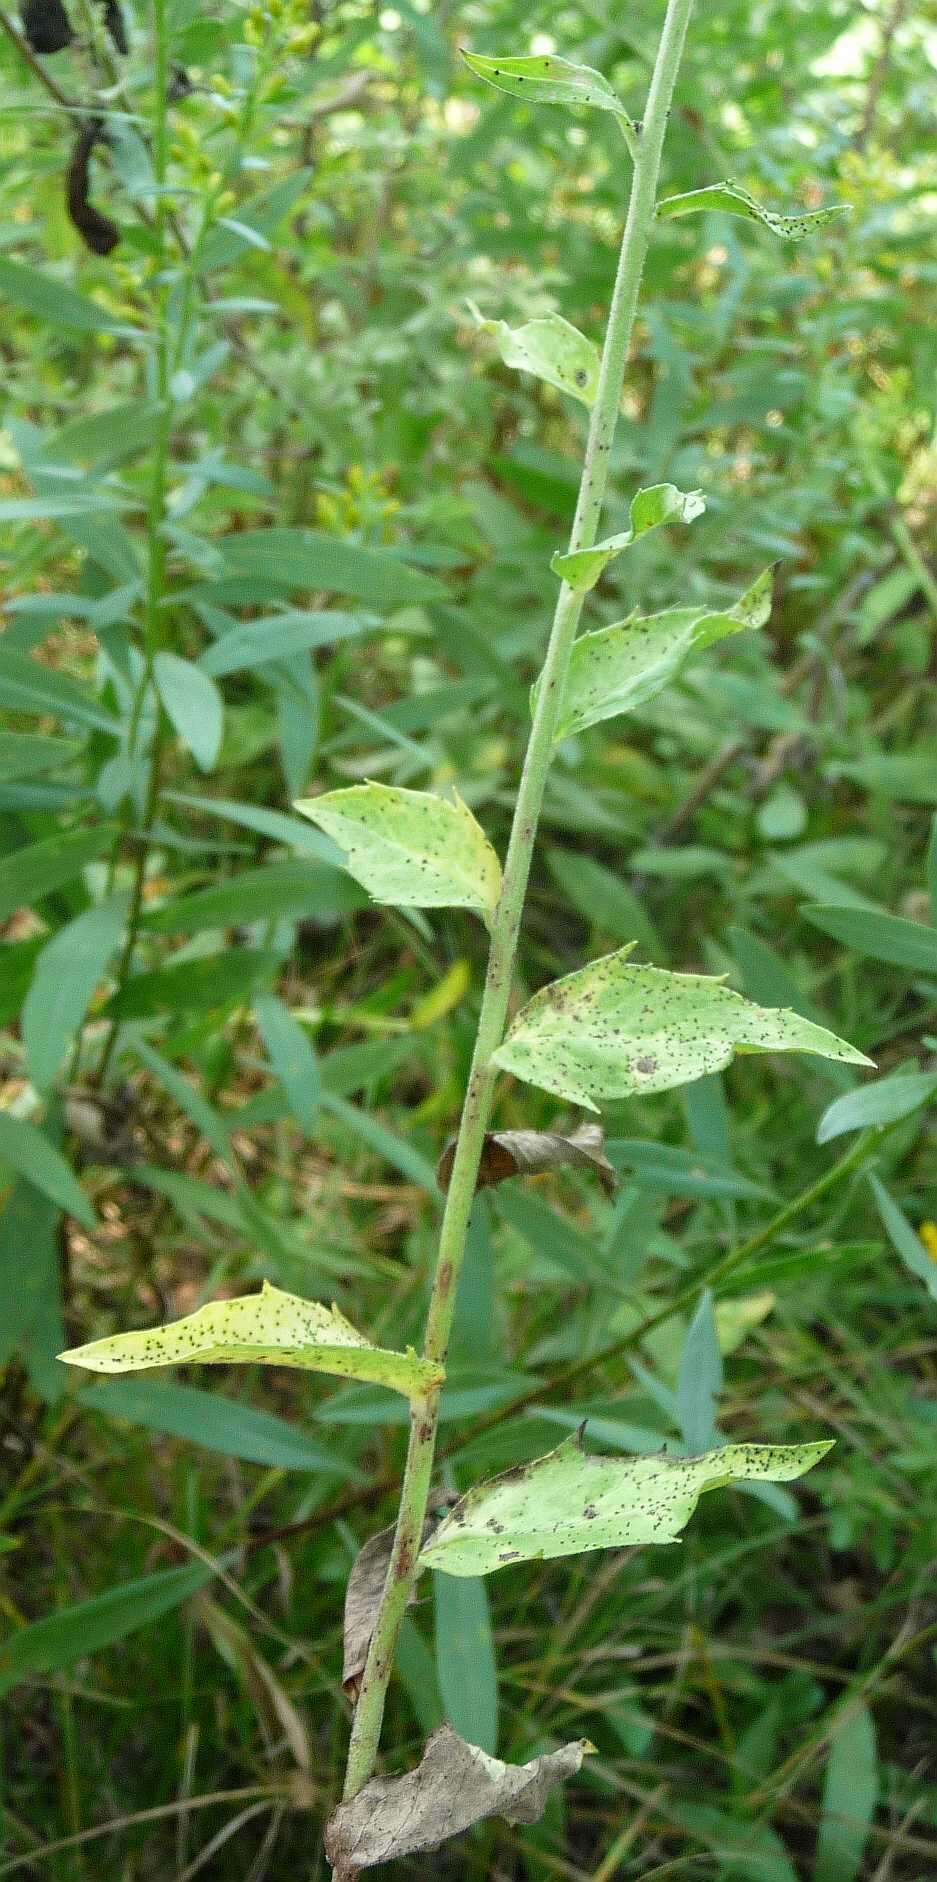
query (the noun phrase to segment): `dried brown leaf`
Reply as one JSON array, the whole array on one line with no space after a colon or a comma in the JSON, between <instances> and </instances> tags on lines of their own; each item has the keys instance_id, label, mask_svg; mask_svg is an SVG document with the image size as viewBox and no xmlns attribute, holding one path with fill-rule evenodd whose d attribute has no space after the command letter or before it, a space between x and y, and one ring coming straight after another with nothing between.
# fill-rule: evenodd
<instances>
[{"instance_id":1,"label":"dried brown leaf","mask_svg":"<svg viewBox=\"0 0 937 1882\"><path fill-rule=\"evenodd\" d=\"M504 1763L465 1741L446 1723L429 1738L419 1767L397 1778L374 1778L332 1815L325 1833L326 1852L341 1882L350 1882L360 1870L423 1850L433 1849L485 1818L498 1814L511 1822L534 1822L542 1816L551 1789L578 1771L589 1744L578 1740L520 1766Z\"/></svg>"},{"instance_id":2,"label":"dried brown leaf","mask_svg":"<svg viewBox=\"0 0 937 1882\"><path fill-rule=\"evenodd\" d=\"M356 1556L347 1585L344 1609L344 1641L343 1686L346 1695L356 1701L377 1612L382 1596L393 1544L394 1524L370 1537ZM438 1526L440 1517L430 1513L424 1524L420 1547L426 1545ZM455 1496L442 1493L432 1499L435 1510L449 1508L457 1500Z\"/></svg>"},{"instance_id":3,"label":"dried brown leaf","mask_svg":"<svg viewBox=\"0 0 937 1882\"><path fill-rule=\"evenodd\" d=\"M613 1194L618 1182L617 1173L604 1154L604 1134L600 1126L586 1123L569 1135L521 1130L486 1133L479 1169L477 1188L494 1186L514 1176L539 1174L566 1165L587 1168L597 1175L606 1194ZM455 1139L443 1151L437 1167L437 1178L442 1191L448 1190L455 1153Z\"/></svg>"}]
</instances>

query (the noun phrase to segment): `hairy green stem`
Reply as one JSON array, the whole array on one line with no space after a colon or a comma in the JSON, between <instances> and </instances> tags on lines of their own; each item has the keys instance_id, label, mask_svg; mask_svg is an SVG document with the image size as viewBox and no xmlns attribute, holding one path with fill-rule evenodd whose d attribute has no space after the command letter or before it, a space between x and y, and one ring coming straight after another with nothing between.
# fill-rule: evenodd
<instances>
[{"instance_id":1,"label":"hairy green stem","mask_svg":"<svg viewBox=\"0 0 937 1882\"><path fill-rule=\"evenodd\" d=\"M147 577L144 626L144 662L132 707L129 731L130 756L135 750L146 696L152 685L154 664L163 636L162 610L166 583L166 546L164 530L172 415L170 392L171 365L166 282L162 277L165 266L169 220L166 198L169 155L169 85L170 69L167 0L154 0L154 82L153 171L157 191L154 222L160 271L154 284L156 396L159 408L159 423L154 449L147 509ZM158 699L147 786L137 843L126 934L116 976L116 987L119 994L130 972L139 932L151 832L159 802L165 719ZM120 1023L116 1016L109 1027L94 1081L100 1086L110 1065ZM116 870L118 850L116 845L109 872L112 881ZM117 840L119 846L127 831L124 823Z\"/></svg>"},{"instance_id":2,"label":"hairy green stem","mask_svg":"<svg viewBox=\"0 0 937 1882\"><path fill-rule=\"evenodd\" d=\"M561 585L515 807L499 902L493 919L488 965L475 1045L444 1212L424 1345L425 1356L442 1364L446 1356L477 1175L497 1077L491 1058L503 1038L520 926L537 829L571 651L583 604L583 595ZM609 461L654 211L664 137L693 0L668 0L634 169L629 203L569 547L573 550L594 544L608 482ZM408 1451L390 1564L363 1677L351 1735L344 1793L350 1799L368 1781L376 1762L386 1693L402 1621L413 1585L428 1501L435 1449L439 1392L412 1406Z\"/></svg>"}]
</instances>

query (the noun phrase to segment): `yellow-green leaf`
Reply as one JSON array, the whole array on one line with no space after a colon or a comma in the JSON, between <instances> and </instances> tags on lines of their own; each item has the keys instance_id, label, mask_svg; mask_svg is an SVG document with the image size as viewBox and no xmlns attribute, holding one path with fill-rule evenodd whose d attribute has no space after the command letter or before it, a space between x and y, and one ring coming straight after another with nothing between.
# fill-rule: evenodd
<instances>
[{"instance_id":1,"label":"yellow-green leaf","mask_svg":"<svg viewBox=\"0 0 937 1882\"><path fill-rule=\"evenodd\" d=\"M517 328L511 328L505 321L485 318L472 301L469 306L478 328L493 337L503 362L510 367L525 371L592 407L597 394L600 362L599 350L577 328L556 313L533 318Z\"/></svg>"},{"instance_id":2,"label":"yellow-green leaf","mask_svg":"<svg viewBox=\"0 0 937 1882\"><path fill-rule=\"evenodd\" d=\"M462 51L462 57L472 72L496 88L529 102L554 102L570 105L585 105L612 112L630 126L631 121L624 106L604 77L591 67L569 61L555 55L534 55L517 57L493 58Z\"/></svg>"},{"instance_id":3,"label":"yellow-green leaf","mask_svg":"<svg viewBox=\"0 0 937 1882\"><path fill-rule=\"evenodd\" d=\"M288 1366L327 1373L387 1387L413 1399L443 1383L443 1370L410 1351L403 1353L372 1346L338 1310L282 1291L266 1282L258 1294L210 1302L193 1313L164 1326L100 1339L58 1355L66 1363L105 1373L119 1373L185 1363L213 1364L244 1363Z\"/></svg>"},{"instance_id":4,"label":"yellow-green leaf","mask_svg":"<svg viewBox=\"0 0 937 1882\"><path fill-rule=\"evenodd\" d=\"M555 735L560 740L591 725L633 711L664 689L678 674L690 656L726 636L763 626L770 615L772 596L772 569L768 569L727 611L717 611L688 607L676 608L646 618L635 615L622 622L583 635L574 643ZM535 706L539 683L533 689L532 702Z\"/></svg>"},{"instance_id":5,"label":"yellow-green leaf","mask_svg":"<svg viewBox=\"0 0 937 1882\"><path fill-rule=\"evenodd\" d=\"M519 1561L550 1559L597 1549L675 1542L702 1494L737 1481L787 1482L810 1470L832 1447L831 1440L794 1445L733 1444L690 1457L597 1455L585 1453L578 1437L571 1437L545 1456L471 1489L445 1518L421 1552L419 1565L457 1576L482 1575Z\"/></svg>"},{"instance_id":6,"label":"yellow-green leaf","mask_svg":"<svg viewBox=\"0 0 937 1882\"><path fill-rule=\"evenodd\" d=\"M662 200L657 206L656 214L659 219L669 219L695 213L718 211L757 220L776 235L791 241L799 241L815 230L851 212L850 205L843 203L829 205L819 210L792 215L779 213L766 209L740 185L728 180L724 183L707 186Z\"/></svg>"},{"instance_id":7,"label":"yellow-green leaf","mask_svg":"<svg viewBox=\"0 0 937 1882\"><path fill-rule=\"evenodd\" d=\"M671 522L690 522L705 510L705 498L701 490L682 492L672 484L666 483L638 490L630 505L630 528L589 548L554 554L551 560L551 570L576 591L585 592L594 587L607 565L642 535L663 524Z\"/></svg>"},{"instance_id":8,"label":"yellow-green leaf","mask_svg":"<svg viewBox=\"0 0 937 1882\"><path fill-rule=\"evenodd\" d=\"M518 1014L493 1061L504 1070L594 1111L600 1102L676 1087L728 1065L734 1052L803 1051L847 1063L872 1064L860 1051L790 1009L759 1007L711 976L672 973L650 966L628 964L633 943L542 989Z\"/></svg>"},{"instance_id":9,"label":"yellow-green leaf","mask_svg":"<svg viewBox=\"0 0 937 1882\"><path fill-rule=\"evenodd\" d=\"M497 855L466 805L457 796L453 802L432 794L369 783L298 802L294 808L318 825L346 852L346 869L377 901L410 907L467 907L489 919L500 895L501 871Z\"/></svg>"}]
</instances>

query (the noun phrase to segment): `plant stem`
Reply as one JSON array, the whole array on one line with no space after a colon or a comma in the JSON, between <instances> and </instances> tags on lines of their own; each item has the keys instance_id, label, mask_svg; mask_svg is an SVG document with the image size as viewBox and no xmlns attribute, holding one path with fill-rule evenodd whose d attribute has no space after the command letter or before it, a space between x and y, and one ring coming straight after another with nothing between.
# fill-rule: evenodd
<instances>
[{"instance_id":1,"label":"plant stem","mask_svg":"<svg viewBox=\"0 0 937 1882\"><path fill-rule=\"evenodd\" d=\"M166 201L169 149L169 38L166 0L154 0L154 83L153 170L157 188L154 225L158 248L158 273L153 288L156 319L156 394L160 414L152 464L147 512L147 579L144 628L144 662L131 712L128 740L130 756L134 756L146 695L152 684L154 663L163 635L162 609L166 582L166 547L164 528L172 414L170 391L170 346L167 285L164 278L169 218ZM159 801L165 717L157 699L147 787L137 845L126 936L116 975L117 992L123 988L131 968L139 930L151 831ZM120 1023L116 1016L109 1028L94 1082L102 1084L113 1052ZM112 878L118 854L115 849L111 871Z\"/></svg>"},{"instance_id":2,"label":"plant stem","mask_svg":"<svg viewBox=\"0 0 937 1882\"><path fill-rule=\"evenodd\" d=\"M475 1045L442 1224L424 1344L424 1355L442 1365L447 1353L458 1280L496 1077L491 1060L503 1037L525 895L560 705L584 595L561 585L514 812L500 899L493 919L488 965ZM569 546L574 550L594 544L608 481L610 454L654 211L664 137L693 0L668 0L633 174L630 198ZM439 1392L412 1406L408 1451L391 1558L353 1722L345 1782L345 1798L355 1796L375 1768L386 1693L402 1620L413 1585L427 1507L435 1449Z\"/></svg>"}]
</instances>

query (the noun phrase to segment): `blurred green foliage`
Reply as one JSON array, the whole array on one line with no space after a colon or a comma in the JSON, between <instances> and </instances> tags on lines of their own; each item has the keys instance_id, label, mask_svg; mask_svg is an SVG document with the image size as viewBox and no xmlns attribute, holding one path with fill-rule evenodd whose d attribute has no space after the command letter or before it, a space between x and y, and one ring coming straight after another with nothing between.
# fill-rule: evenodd
<instances>
[{"instance_id":1,"label":"blurred green foliage","mask_svg":"<svg viewBox=\"0 0 937 1882\"><path fill-rule=\"evenodd\" d=\"M639 111L661 8L596 0L533 13L502 1L236 5L174 0L166 250L152 193L155 112L148 8L126 4L127 58L93 6L74 6L76 40L31 68L0 15L0 1023L5 1077L0 1214L6 1869L72 1878L324 1876L320 1826L340 1783L348 1711L340 1691L342 1588L356 1547L392 1515L407 1409L366 1388L223 1376L205 1384L74 1382L54 1363L61 1346L186 1310L263 1277L316 1298L333 1298L378 1342L418 1340L438 1223L433 1165L456 1121L472 1043L483 940L468 914L441 919L378 912L338 868L335 852L289 803L300 793L370 778L430 790L454 782L501 851L556 582L549 563L566 543L586 416L560 393L508 370L477 333L466 301L511 324L558 310L593 338L603 330L628 182L622 140L606 115L540 112L480 87L457 57L552 48L598 67ZM816 1128L856 1081L819 1060L734 1065L724 1080L610 1108L605 1120L623 1186L609 1202L587 1175L506 1185L479 1203L445 1402L443 1468L453 1486L546 1449L587 1417L602 1449L652 1449L679 1435L701 1323L692 1290L800 1191L808 1196L717 1289L707 1323L718 1430L734 1440L798 1441L831 1433L837 1448L795 1496L768 1486L707 1501L681 1549L510 1572L408 1619L386 1741L400 1766L448 1704L521 1760L573 1735L599 1749L565 1797L525 1834L491 1825L433 1861L440 1875L918 1882L937 1849L933 1761L933 1086L922 1077L906 1110L890 1088L874 1188L856 1174L809 1200L855 1122ZM926 1073L937 1034L935 4L700 6L665 154L665 193L731 178L782 212L847 200L853 214L793 248L723 215L660 223L613 458L608 534L625 527L638 485L669 480L708 499L691 532L658 531L609 568L590 604L592 624L683 602L723 606L775 561L777 600L770 625L690 669L635 719L589 729L562 746L547 796L518 993L636 936L643 959L720 973L759 1002L794 1005L874 1056L883 1075ZM121 230L107 257L89 252L68 215L67 176L81 122L100 116L89 197ZM163 327L172 399L154 592L155 363ZM555 1105L527 1088L506 1088L499 1124L551 1128ZM285 1049L284 1004L319 1062ZM633 1330L681 1295L687 1303L635 1344ZM148 684L147 593L163 668ZM111 1822L106 1843L49 1848Z\"/></svg>"}]
</instances>

